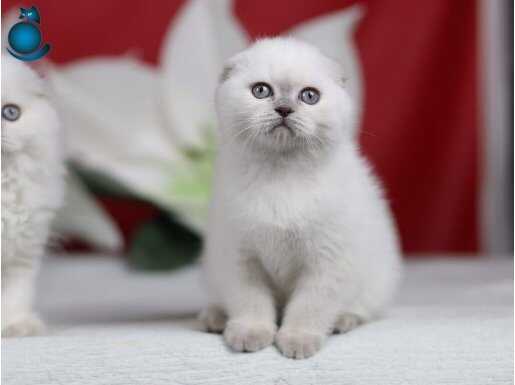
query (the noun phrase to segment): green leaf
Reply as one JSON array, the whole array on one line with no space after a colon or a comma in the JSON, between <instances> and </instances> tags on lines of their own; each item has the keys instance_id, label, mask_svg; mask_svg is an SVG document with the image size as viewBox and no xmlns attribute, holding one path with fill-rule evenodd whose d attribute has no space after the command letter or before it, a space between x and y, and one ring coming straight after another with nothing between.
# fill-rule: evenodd
<instances>
[{"instance_id":1,"label":"green leaf","mask_svg":"<svg viewBox=\"0 0 515 385\"><path fill-rule=\"evenodd\" d=\"M102 172L84 167L75 162L69 162L68 167L70 171L78 176L87 187L91 193L101 196L106 196L126 198L134 198L138 196L129 188L107 174Z\"/></svg>"},{"instance_id":2,"label":"green leaf","mask_svg":"<svg viewBox=\"0 0 515 385\"><path fill-rule=\"evenodd\" d=\"M156 218L142 225L134 236L129 249L129 258L131 265L137 269L150 271L169 270L178 268L193 262L199 255L201 248L201 238L197 235L180 224L168 215L162 214Z\"/></svg>"}]
</instances>

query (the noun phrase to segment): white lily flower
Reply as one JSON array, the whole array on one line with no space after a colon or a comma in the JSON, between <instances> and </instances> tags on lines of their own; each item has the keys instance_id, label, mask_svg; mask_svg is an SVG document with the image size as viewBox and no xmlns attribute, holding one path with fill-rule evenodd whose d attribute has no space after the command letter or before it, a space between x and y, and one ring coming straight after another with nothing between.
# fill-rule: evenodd
<instances>
[{"instance_id":1,"label":"white lily flower","mask_svg":"<svg viewBox=\"0 0 515 385\"><path fill-rule=\"evenodd\" d=\"M122 235L117 227L96 201L91 195L81 181L72 174L68 174L66 182L66 187L65 204L59 211L53 224L53 230L59 235L81 239L102 250L116 252L121 250L123 245Z\"/></svg>"}]
</instances>

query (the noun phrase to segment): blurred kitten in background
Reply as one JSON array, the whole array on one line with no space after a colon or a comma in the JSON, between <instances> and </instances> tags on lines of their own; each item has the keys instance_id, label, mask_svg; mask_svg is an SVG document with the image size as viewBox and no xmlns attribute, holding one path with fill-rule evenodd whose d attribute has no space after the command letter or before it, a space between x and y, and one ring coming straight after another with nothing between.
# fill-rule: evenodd
<instances>
[{"instance_id":1,"label":"blurred kitten in background","mask_svg":"<svg viewBox=\"0 0 515 385\"><path fill-rule=\"evenodd\" d=\"M64 164L59 132L59 122L56 112L46 96L43 81L24 63L6 55L2 55L2 116L1 121L2 217L2 315L2 336L20 336L37 334L43 329L43 325L32 309L32 300L34 277L49 236L51 222L63 199L64 183Z\"/></svg>"}]
</instances>

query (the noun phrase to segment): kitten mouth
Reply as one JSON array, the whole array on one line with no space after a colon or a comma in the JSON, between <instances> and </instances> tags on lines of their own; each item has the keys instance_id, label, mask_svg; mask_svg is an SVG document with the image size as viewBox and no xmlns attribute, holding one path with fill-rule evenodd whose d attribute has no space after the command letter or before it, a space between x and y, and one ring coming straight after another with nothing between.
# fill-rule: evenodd
<instances>
[{"instance_id":1,"label":"kitten mouth","mask_svg":"<svg viewBox=\"0 0 515 385\"><path fill-rule=\"evenodd\" d=\"M283 129L287 130L293 137L295 134L294 129L288 125L286 121L283 119L281 122L275 125L270 129L266 132L266 134L270 134L274 133L277 129Z\"/></svg>"}]
</instances>

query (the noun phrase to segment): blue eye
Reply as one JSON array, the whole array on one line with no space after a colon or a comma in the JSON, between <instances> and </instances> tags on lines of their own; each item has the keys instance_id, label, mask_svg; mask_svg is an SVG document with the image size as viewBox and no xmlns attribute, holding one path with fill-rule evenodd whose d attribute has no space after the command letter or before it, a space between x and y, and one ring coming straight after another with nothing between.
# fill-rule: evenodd
<instances>
[{"instance_id":1,"label":"blue eye","mask_svg":"<svg viewBox=\"0 0 515 385\"><path fill-rule=\"evenodd\" d=\"M2 118L3 118L9 121L14 121L18 120L21 114L21 110L20 109L17 105L13 104L7 104L2 107Z\"/></svg>"},{"instance_id":2,"label":"blue eye","mask_svg":"<svg viewBox=\"0 0 515 385\"><path fill-rule=\"evenodd\" d=\"M312 105L316 104L320 99L320 95L319 91L314 88L309 87L311 88L306 88L301 91L299 96L302 101L307 104Z\"/></svg>"},{"instance_id":3,"label":"blue eye","mask_svg":"<svg viewBox=\"0 0 515 385\"><path fill-rule=\"evenodd\" d=\"M252 92L255 97L259 99L267 98L273 94L271 88L268 84L261 82L256 84L252 87Z\"/></svg>"}]
</instances>

